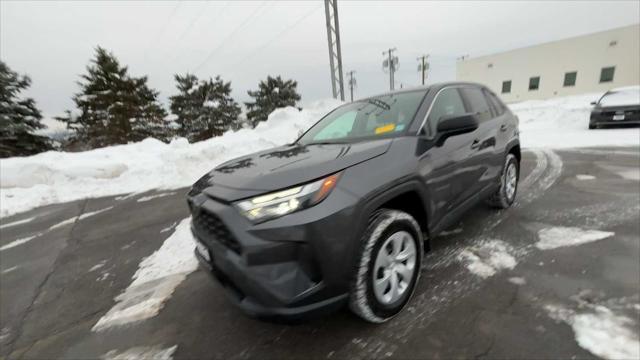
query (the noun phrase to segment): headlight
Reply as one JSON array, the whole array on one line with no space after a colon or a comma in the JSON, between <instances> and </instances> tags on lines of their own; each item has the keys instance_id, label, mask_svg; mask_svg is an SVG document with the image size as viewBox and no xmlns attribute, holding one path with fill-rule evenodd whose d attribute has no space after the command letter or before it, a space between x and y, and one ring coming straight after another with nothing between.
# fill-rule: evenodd
<instances>
[{"instance_id":1,"label":"headlight","mask_svg":"<svg viewBox=\"0 0 640 360\"><path fill-rule=\"evenodd\" d=\"M314 182L263 195L235 203L235 205L245 217L254 222L259 222L278 217L303 209L316 205L328 196L335 186L341 173L337 173Z\"/></svg>"}]
</instances>

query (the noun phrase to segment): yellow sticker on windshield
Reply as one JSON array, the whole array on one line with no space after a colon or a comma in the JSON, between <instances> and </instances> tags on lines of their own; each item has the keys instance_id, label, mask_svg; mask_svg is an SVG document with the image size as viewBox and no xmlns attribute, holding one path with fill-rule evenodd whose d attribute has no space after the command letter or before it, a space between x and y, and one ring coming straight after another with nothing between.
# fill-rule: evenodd
<instances>
[{"instance_id":1,"label":"yellow sticker on windshield","mask_svg":"<svg viewBox=\"0 0 640 360\"><path fill-rule=\"evenodd\" d=\"M381 134L393 131L395 129L396 125L392 123L390 124L385 125L375 128L375 134Z\"/></svg>"}]
</instances>

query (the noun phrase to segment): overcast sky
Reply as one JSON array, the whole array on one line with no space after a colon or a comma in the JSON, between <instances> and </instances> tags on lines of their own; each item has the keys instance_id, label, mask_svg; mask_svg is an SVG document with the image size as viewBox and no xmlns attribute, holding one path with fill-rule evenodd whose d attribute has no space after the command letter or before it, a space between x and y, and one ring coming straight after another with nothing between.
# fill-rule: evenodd
<instances>
[{"instance_id":1,"label":"overcast sky","mask_svg":"<svg viewBox=\"0 0 640 360\"><path fill-rule=\"evenodd\" d=\"M246 91L257 87L257 82L269 74L296 79L304 103L331 96L328 54L323 1L212 1L109 2L95 1L1 1L0 5L0 58L16 71L27 74L34 80L30 93L47 116L55 116L72 107L71 95L79 89L76 83L98 45L111 50L134 76L148 75L150 85L160 91L162 101L175 92L174 74L191 72L203 78L218 75L232 83L234 97L240 101L248 100ZM419 84L416 56L431 53L431 72L429 81L455 80L455 58L467 54L472 57L632 24L640 22L640 1L493 2L485 1L440 2L430 1L409 1L367 2L338 0L344 71L355 70L358 84L356 98L388 90L388 75L382 72L382 50L396 46L401 67L395 78L397 85L412 86Z\"/></svg>"}]
</instances>

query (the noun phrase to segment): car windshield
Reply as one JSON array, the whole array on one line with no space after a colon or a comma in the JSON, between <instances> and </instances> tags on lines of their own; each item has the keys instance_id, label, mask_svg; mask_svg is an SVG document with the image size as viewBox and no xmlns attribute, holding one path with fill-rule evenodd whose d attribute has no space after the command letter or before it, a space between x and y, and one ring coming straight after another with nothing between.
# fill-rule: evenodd
<instances>
[{"instance_id":1,"label":"car windshield","mask_svg":"<svg viewBox=\"0 0 640 360\"><path fill-rule=\"evenodd\" d=\"M326 143L348 143L372 137L387 137L402 133L406 130L414 116L425 94L424 90L391 94L357 101L340 107L322 119L297 141L301 144Z\"/></svg>"},{"instance_id":2,"label":"car windshield","mask_svg":"<svg viewBox=\"0 0 640 360\"><path fill-rule=\"evenodd\" d=\"M636 105L640 105L640 87L634 87L626 89L614 90L607 93L600 99L599 104L601 106L615 106Z\"/></svg>"}]
</instances>

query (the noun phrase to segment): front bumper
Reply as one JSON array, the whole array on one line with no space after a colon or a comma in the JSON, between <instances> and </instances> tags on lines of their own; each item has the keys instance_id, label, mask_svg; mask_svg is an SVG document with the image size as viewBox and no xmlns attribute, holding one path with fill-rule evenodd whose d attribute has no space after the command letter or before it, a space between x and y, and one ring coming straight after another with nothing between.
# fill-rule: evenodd
<instances>
[{"instance_id":1,"label":"front bumper","mask_svg":"<svg viewBox=\"0 0 640 360\"><path fill-rule=\"evenodd\" d=\"M260 318L289 320L317 316L337 310L343 306L347 301L348 295L344 294L306 305L290 307L282 306L267 306L260 303L254 298L247 296L232 279L210 262L206 260L196 251L195 255L199 261L201 268L207 272L222 285L229 300L235 305L242 309L248 315ZM232 270L229 274L238 274L238 270ZM242 281L243 285L239 286L247 286L246 282ZM235 282L239 279L235 277Z\"/></svg>"},{"instance_id":2,"label":"front bumper","mask_svg":"<svg viewBox=\"0 0 640 360\"><path fill-rule=\"evenodd\" d=\"M337 189L321 203L311 208L260 224L254 225L247 220L231 205L201 194L189 198L189 204L192 214L192 232L197 241L204 245L209 252L211 261L207 260L196 251L196 255L202 267L222 284L233 303L252 316L272 318L296 318L325 313L341 307L347 300L355 246L356 232L352 222L356 206L354 197Z\"/></svg>"}]
</instances>

